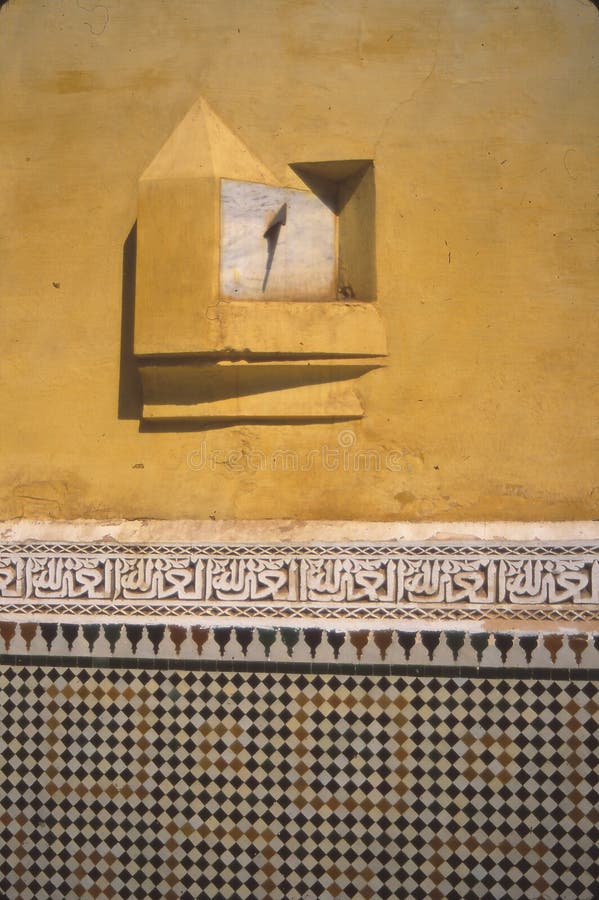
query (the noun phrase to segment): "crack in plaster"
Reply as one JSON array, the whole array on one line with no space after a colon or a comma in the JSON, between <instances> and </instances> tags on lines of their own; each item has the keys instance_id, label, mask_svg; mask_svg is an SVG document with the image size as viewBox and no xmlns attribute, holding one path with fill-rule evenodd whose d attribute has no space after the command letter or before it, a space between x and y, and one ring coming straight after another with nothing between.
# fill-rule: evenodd
<instances>
[{"instance_id":1,"label":"crack in plaster","mask_svg":"<svg viewBox=\"0 0 599 900\"><path fill-rule=\"evenodd\" d=\"M401 106L411 103L432 77L435 71L438 60L438 55L441 33L441 18L439 18L435 30L435 45L433 51L433 58L431 66L428 72L413 90L407 98L397 101L392 107L385 119L379 134L374 143L375 156L387 130L392 120Z\"/></svg>"}]
</instances>

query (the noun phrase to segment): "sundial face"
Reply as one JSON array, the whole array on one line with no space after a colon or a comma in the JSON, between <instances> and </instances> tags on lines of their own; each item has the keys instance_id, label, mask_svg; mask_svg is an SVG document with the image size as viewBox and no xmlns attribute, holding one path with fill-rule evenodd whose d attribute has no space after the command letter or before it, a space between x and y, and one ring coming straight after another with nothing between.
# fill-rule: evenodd
<instances>
[{"instance_id":1,"label":"sundial face","mask_svg":"<svg viewBox=\"0 0 599 900\"><path fill-rule=\"evenodd\" d=\"M222 298L236 299L316 301L335 299L337 280L337 217L318 197L308 191L274 187L267 185L226 179L222 179L220 197L221 210L220 294Z\"/></svg>"}]
</instances>

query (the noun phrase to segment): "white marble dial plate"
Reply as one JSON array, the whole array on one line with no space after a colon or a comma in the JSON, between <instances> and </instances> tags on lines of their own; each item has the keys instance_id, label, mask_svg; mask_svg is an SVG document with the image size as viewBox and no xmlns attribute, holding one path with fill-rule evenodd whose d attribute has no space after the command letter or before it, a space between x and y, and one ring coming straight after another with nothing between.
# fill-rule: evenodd
<instances>
[{"instance_id":1,"label":"white marble dial plate","mask_svg":"<svg viewBox=\"0 0 599 900\"><path fill-rule=\"evenodd\" d=\"M275 187L262 184L222 179L221 184L221 228L220 291L222 297L234 299L283 300L331 300L336 298L337 262L336 216L319 198L307 191Z\"/></svg>"}]
</instances>

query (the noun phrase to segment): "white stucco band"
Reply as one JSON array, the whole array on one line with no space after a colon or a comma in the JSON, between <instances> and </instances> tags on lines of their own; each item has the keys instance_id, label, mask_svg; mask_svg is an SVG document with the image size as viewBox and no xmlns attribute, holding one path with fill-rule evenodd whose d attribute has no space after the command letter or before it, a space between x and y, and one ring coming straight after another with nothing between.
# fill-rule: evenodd
<instances>
[{"instance_id":1,"label":"white stucco band","mask_svg":"<svg viewBox=\"0 0 599 900\"><path fill-rule=\"evenodd\" d=\"M325 541L329 543L387 541L494 541L498 542L549 541L555 542L576 541L599 541L599 521L482 521L460 522L434 521L426 522L320 521L300 521L292 519L232 520L168 520L146 519L97 520L87 519L63 520L58 519L38 520L20 518L0 522L0 540L4 542L40 540L68 541L165 542L188 543L239 542L269 543L288 542L304 543Z\"/></svg>"},{"instance_id":2,"label":"white stucco band","mask_svg":"<svg viewBox=\"0 0 599 900\"><path fill-rule=\"evenodd\" d=\"M342 522L298 523L283 521L253 522L35 522L22 520L0 526L0 615L78 619L92 616L100 619L245 623L318 622L324 627L388 627L486 629L511 628L594 630L599 626L599 528L596 523L354 523Z\"/></svg>"}]
</instances>

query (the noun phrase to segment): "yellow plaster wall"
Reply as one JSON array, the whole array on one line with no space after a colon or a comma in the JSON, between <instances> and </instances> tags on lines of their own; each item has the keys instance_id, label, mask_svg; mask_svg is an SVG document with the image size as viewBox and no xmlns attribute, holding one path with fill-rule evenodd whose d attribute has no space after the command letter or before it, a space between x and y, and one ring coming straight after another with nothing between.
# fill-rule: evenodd
<instances>
[{"instance_id":1,"label":"yellow plaster wall","mask_svg":"<svg viewBox=\"0 0 599 900\"><path fill-rule=\"evenodd\" d=\"M0 10L2 164L0 174L2 440L0 460L0 517L316 518L337 519L596 519L599 497L596 408L598 262L599 12L590 0L133 0L9 0ZM126 352L121 368L122 299L131 297L131 256L122 251L136 218L138 178L200 94L276 176L284 180L287 162L336 158L376 160L378 305L387 327L390 366L371 372L357 383L367 416L359 422L304 425L247 425L196 431L140 431L133 371Z\"/></svg>"}]
</instances>

